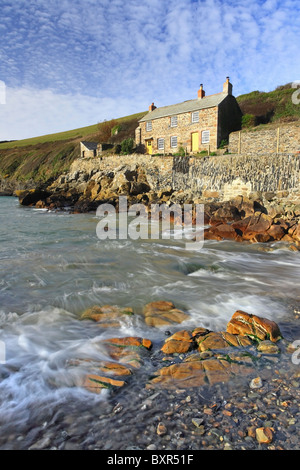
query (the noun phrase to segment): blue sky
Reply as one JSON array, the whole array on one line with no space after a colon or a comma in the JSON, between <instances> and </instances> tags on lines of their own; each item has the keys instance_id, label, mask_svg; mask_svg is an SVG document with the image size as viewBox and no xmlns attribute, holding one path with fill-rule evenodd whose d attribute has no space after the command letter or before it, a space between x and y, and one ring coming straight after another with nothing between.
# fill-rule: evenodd
<instances>
[{"instance_id":1,"label":"blue sky","mask_svg":"<svg viewBox=\"0 0 300 470\"><path fill-rule=\"evenodd\" d=\"M0 81L5 82L5 105L0 99L0 140L18 139L76 128L146 110L151 102L161 106L195 98L201 82L207 94L220 92L226 76L230 76L235 96L255 90L270 91L279 85L300 80L299 44L300 40L300 5L298 0L224 0L0 0Z\"/></svg>"}]
</instances>

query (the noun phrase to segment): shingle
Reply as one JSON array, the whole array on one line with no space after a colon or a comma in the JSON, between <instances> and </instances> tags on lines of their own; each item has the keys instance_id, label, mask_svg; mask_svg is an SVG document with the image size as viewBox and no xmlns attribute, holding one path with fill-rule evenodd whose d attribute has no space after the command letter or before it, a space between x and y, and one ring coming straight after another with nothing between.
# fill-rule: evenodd
<instances>
[{"instance_id":1,"label":"shingle","mask_svg":"<svg viewBox=\"0 0 300 470\"><path fill-rule=\"evenodd\" d=\"M228 96L227 93L220 93L208 96L201 99L196 99L185 101L181 103L176 104L158 108L150 112L142 118L139 122L147 121L156 119L168 116L175 115L183 113L196 111L217 106Z\"/></svg>"}]
</instances>

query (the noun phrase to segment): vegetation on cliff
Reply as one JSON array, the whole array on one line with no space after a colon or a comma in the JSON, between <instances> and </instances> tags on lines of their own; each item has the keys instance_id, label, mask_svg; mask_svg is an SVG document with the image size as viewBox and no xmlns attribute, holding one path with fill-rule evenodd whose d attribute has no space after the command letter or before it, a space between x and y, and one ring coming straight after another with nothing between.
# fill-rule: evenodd
<instances>
[{"instance_id":1,"label":"vegetation on cliff","mask_svg":"<svg viewBox=\"0 0 300 470\"><path fill-rule=\"evenodd\" d=\"M99 141L101 136L102 129L107 129L112 122L114 128L116 125L116 120L113 120L86 127L56 134L51 134L21 141L7 142L0 143L0 177L5 185L5 180L14 181L25 184L32 181L33 185L48 182L56 178L61 174L69 169L72 162L79 157L79 144L81 140L90 141ZM138 121L146 112L136 114L127 116L117 120L118 125L118 132L111 135L110 142L115 145L120 145L124 140L133 136L135 128L138 126Z\"/></svg>"},{"instance_id":2,"label":"vegetation on cliff","mask_svg":"<svg viewBox=\"0 0 300 470\"><path fill-rule=\"evenodd\" d=\"M251 127L263 124L298 121L300 118L300 106L292 102L292 96L295 91L291 83L277 87L274 91L266 92L254 91L250 93L241 95L236 98L243 113L243 127Z\"/></svg>"}]
</instances>

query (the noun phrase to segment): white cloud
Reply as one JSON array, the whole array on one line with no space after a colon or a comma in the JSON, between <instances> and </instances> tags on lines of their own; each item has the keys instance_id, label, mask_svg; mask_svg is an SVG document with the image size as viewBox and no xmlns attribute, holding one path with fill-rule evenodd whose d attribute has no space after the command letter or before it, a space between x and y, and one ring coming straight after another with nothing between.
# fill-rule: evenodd
<instances>
[{"instance_id":1,"label":"white cloud","mask_svg":"<svg viewBox=\"0 0 300 470\"><path fill-rule=\"evenodd\" d=\"M72 128L75 116L78 127L98 121L98 117L90 110L99 109L99 104L112 102L114 109L103 108L102 118L110 118L116 108L127 114L125 103L130 106L131 112L137 112L144 109L153 101L159 106L193 98L196 94L199 84L203 83L207 94L220 92L225 76L230 75L236 95L258 89L266 92L278 85L297 79L300 75L300 66L298 55L300 27L295 19L300 12L298 0L268 0L264 2L243 0L162 0L100 0L25 0L3 0L5 33L0 37L1 45L0 80L4 80L13 95L24 92L22 107L15 108L5 107L12 123L15 109L24 113L23 122L31 115L32 133L37 134L40 128L32 115L31 100L25 100L26 90L35 90L35 94L48 104L39 110L41 121L56 123L60 130ZM57 111L49 102L58 103L66 98L66 107L73 103L70 114ZM16 132L15 138L23 135L23 128L13 124L12 131L5 125L6 132ZM78 111L78 104L87 100L91 104ZM16 114L15 123L20 122Z\"/></svg>"},{"instance_id":2,"label":"white cloud","mask_svg":"<svg viewBox=\"0 0 300 470\"><path fill-rule=\"evenodd\" d=\"M0 140L11 140L28 138L35 136L64 131L94 124L103 120L121 117L145 110L142 108L136 108L139 104L133 103L124 97L119 100L114 100L108 97L103 99L79 94L56 94L51 90L41 90L25 88L14 89L6 87L6 104L0 104Z\"/></svg>"}]
</instances>

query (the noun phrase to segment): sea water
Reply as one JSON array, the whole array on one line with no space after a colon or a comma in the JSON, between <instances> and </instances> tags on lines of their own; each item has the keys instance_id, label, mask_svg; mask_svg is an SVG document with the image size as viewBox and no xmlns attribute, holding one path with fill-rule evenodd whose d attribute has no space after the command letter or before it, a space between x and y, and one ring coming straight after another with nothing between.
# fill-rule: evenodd
<instances>
[{"instance_id":1,"label":"sea water","mask_svg":"<svg viewBox=\"0 0 300 470\"><path fill-rule=\"evenodd\" d=\"M81 419L88 425L99 405L109 400L109 392L97 396L78 386L81 369L67 367L68 362L78 358L107 359L100 343L102 339L119 336L137 336L147 338L158 344L164 340L165 329L147 327L143 319L142 310L144 305L155 300L168 300L189 314L189 319L179 327L190 329L201 326L217 331L224 330L233 313L238 309L279 322L283 333L290 340L300 339L300 331L294 318L294 311L299 310L299 288L300 268L299 253L290 251L286 243L254 244L208 241L198 250L187 250L183 240L166 239L154 240L99 240L96 233L98 220L95 214L74 214L21 207L15 197L0 197L0 448L24 448L41 435L44 427L59 420L59 414L66 410L78 423ZM81 313L90 306L107 304L133 308L136 315L131 316L116 329L102 329L93 322L80 320Z\"/></svg>"}]
</instances>

